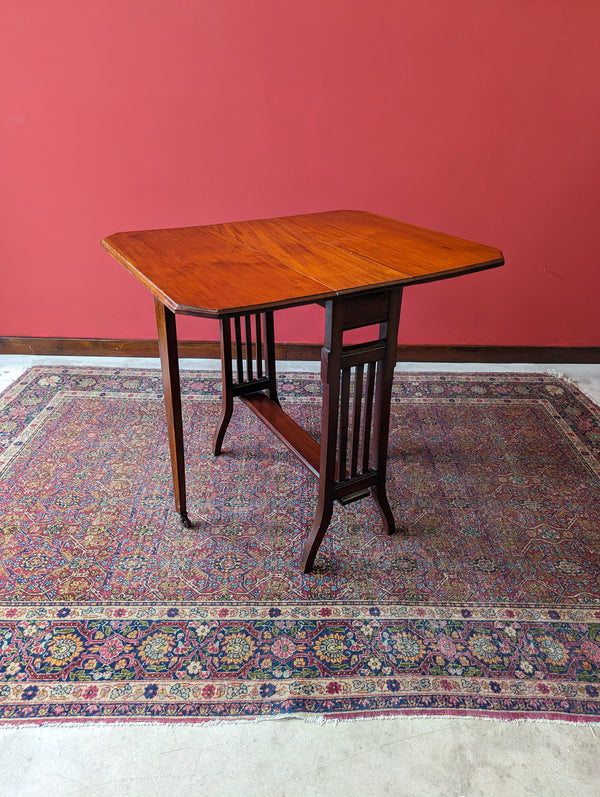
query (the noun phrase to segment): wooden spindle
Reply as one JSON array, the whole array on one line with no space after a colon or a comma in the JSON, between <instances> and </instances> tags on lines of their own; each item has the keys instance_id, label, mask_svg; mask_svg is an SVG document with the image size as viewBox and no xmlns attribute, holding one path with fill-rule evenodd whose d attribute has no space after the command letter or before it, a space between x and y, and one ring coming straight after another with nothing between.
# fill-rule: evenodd
<instances>
[{"instance_id":1,"label":"wooden spindle","mask_svg":"<svg viewBox=\"0 0 600 797\"><path fill-rule=\"evenodd\" d=\"M367 385L365 401L364 433L363 438L363 452L362 473L366 473L369 469L370 455L370 445L373 407L373 403L375 380L376 362L369 362L367 370Z\"/></svg>"},{"instance_id":2,"label":"wooden spindle","mask_svg":"<svg viewBox=\"0 0 600 797\"><path fill-rule=\"evenodd\" d=\"M358 471L358 456L361 437L361 424L363 389L363 383L364 365L355 366L354 397L354 406L352 430L352 438L351 461L350 476L353 477L357 475Z\"/></svg>"},{"instance_id":3,"label":"wooden spindle","mask_svg":"<svg viewBox=\"0 0 600 797\"><path fill-rule=\"evenodd\" d=\"M253 377L252 339L251 320L250 313L245 315L245 334L247 381L252 381Z\"/></svg>"},{"instance_id":4,"label":"wooden spindle","mask_svg":"<svg viewBox=\"0 0 600 797\"><path fill-rule=\"evenodd\" d=\"M257 376L259 379L263 377L263 360L262 345L261 322L261 315L257 313L254 317L255 319L256 348L256 354Z\"/></svg>"},{"instance_id":5,"label":"wooden spindle","mask_svg":"<svg viewBox=\"0 0 600 797\"><path fill-rule=\"evenodd\" d=\"M339 461L338 482L346 480L346 471L348 432L349 410L350 386L350 368L344 368L342 371L339 424Z\"/></svg>"},{"instance_id":6,"label":"wooden spindle","mask_svg":"<svg viewBox=\"0 0 600 797\"><path fill-rule=\"evenodd\" d=\"M239 316L234 317L234 323L236 347L237 372L238 384L243 384L244 381L243 366L242 337L241 328L241 321Z\"/></svg>"}]
</instances>

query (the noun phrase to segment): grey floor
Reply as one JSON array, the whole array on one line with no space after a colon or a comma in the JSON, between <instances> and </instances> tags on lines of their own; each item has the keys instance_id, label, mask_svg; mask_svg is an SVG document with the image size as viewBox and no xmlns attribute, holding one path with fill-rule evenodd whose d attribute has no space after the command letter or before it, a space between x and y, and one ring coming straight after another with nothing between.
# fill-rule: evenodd
<instances>
[{"instance_id":1,"label":"grey floor","mask_svg":"<svg viewBox=\"0 0 600 797\"><path fill-rule=\"evenodd\" d=\"M0 795L91 795L169 797L203 794L284 797L300 795L417 795L454 797L484 795L515 797L522 795L596 797L600 796L600 725L445 718L397 718L321 724L300 719L277 719L258 722L183 724L125 724L5 728L0 730ZM397 366L400 371L522 371L557 372L576 382L587 395L600 404L600 365L562 365L553 369L546 365L404 364ZM0 391L32 364L158 367L158 361L149 359L0 356ZM316 363L278 363L279 370L316 370ZM216 361L182 360L182 368L216 368Z\"/></svg>"}]
</instances>

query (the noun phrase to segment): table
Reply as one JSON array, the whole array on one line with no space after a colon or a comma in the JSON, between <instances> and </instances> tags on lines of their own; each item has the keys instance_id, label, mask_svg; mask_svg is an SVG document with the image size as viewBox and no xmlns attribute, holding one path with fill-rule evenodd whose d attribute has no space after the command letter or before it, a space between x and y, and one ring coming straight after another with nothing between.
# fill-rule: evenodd
<instances>
[{"instance_id":1,"label":"table","mask_svg":"<svg viewBox=\"0 0 600 797\"><path fill-rule=\"evenodd\" d=\"M456 276L501 265L504 261L500 250L363 211L340 210L205 226L114 233L103 240L101 244L154 294L155 306L176 508L185 527L192 526L187 513L183 433L175 313L214 318L220 321L223 398L221 415L213 440L213 453L219 456L236 397L243 401L318 478L319 488L315 518L303 550L301 568L309 573L332 516L334 501L344 504L371 495L378 507L385 530L393 534L396 525L385 490L391 396L403 286ZM323 390L320 443L312 438L281 407L277 394L273 314L275 310L318 302L325 307L325 337L321 360ZM351 345L344 341L344 332L361 327L375 327L368 342Z\"/></svg>"}]
</instances>

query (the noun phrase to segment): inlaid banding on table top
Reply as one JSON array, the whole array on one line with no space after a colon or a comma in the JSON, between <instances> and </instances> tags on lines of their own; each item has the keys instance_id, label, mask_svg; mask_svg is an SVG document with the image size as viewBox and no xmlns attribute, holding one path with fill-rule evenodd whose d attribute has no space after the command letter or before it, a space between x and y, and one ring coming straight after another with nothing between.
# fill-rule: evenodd
<instances>
[{"instance_id":1,"label":"inlaid banding on table top","mask_svg":"<svg viewBox=\"0 0 600 797\"><path fill-rule=\"evenodd\" d=\"M504 261L500 250L362 211L339 211L193 227L115 233L102 241L104 247L174 312L208 316L223 316L251 310L276 309L332 298L338 295L384 289L405 284L429 281L499 265Z\"/></svg>"}]
</instances>

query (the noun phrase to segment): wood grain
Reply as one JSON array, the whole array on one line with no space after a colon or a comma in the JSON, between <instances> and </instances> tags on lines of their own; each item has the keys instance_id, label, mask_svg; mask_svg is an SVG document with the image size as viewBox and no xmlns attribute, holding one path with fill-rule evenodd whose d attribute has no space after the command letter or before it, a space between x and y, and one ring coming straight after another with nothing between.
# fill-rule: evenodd
<instances>
[{"instance_id":1,"label":"wood grain","mask_svg":"<svg viewBox=\"0 0 600 797\"><path fill-rule=\"evenodd\" d=\"M472 271L503 264L503 254L497 249L374 214L348 210L284 218L286 225L318 240L332 244L363 259L394 271L397 279L404 283L429 281L433 278L454 275L461 271Z\"/></svg>"},{"instance_id":2,"label":"wood grain","mask_svg":"<svg viewBox=\"0 0 600 797\"><path fill-rule=\"evenodd\" d=\"M174 312L203 316L219 316L247 310L248 308L265 309L313 301L331 295L331 289L280 262L266 251L262 254L249 247L235 244L212 232L209 226L118 233L102 241L106 249Z\"/></svg>"},{"instance_id":3,"label":"wood grain","mask_svg":"<svg viewBox=\"0 0 600 797\"><path fill-rule=\"evenodd\" d=\"M284 444L298 457L314 475L319 476L320 458L320 444L316 441L295 421L282 410L280 406L263 393L256 393L240 398Z\"/></svg>"},{"instance_id":4,"label":"wood grain","mask_svg":"<svg viewBox=\"0 0 600 797\"><path fill-rule=\"evenodd\" d=\"M284 219L278 220L262 220L220 225L211 229L222 238L259 252L267 252L279 262L312 279L329 288L330 292L339 293L355 290L357 284L383 287L394 283L398 280L397 271L376 262L366 262L365 259L333 244L321 240L308 234L301 228L297 230Z\"/></svg>"},{"instance_id":5,"label":"wood grain","mask_svg":"<svg viewBox=\"0 0 600 797\"><path fill-rule=\"evenodd\" d=\"M102 241L103 246L173 312L210 317L218 317L243 312L269 310L330 299L337 295L358 294L453 276L499 265L504 262L500 250L362 211L340 210L313 214L204 226L114 233Z\"/></svg>"}]
</instances>

